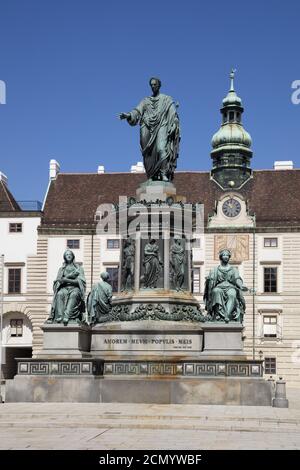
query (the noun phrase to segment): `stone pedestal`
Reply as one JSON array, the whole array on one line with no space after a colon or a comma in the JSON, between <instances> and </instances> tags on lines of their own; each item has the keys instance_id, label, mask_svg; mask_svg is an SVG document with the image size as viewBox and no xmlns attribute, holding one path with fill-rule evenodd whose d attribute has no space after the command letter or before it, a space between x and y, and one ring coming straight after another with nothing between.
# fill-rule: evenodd
<instances>
[{"instance_id":1,"label":"stone pedestal","mask_svg":"<svg viewBox=\"0 0 300 470\"><path fill-rule=\"evenodd\" d=\"M80 358L89 356L91 340L91 332L88 326L73 324L69 324L65 326L61 324L45 324L42 326L43 334L43 349L38 356L40 358L56 357L65 358Z\"/></svg>"},{"instance_id":2,"label":"stone pedestal","mask_svg":"<svg viewBox=\"0 0 300 470\"><path fill-rule=\"evenodd\" d=\"M227 323L220 322L210 323L208 322L203 324L204 340L204 346L203 353L207 355L221 356L227 356L244 355L243 350L243 346L242 333L244 328L242 324L233 322Z\"/></svg>"},{"instance_id":3,"label":"stone pedestal","mask_svg":"<svg viewBox=\"0 0 300 470\"><path fill-rule=\"evenodd\" d=\"M122 322L110 323L93 327L92 332L91 353L94 358L110 358L121 362L127 357L137 357L141 360L151 357L158 357L162 360L166 357L180 357L185 356L198 358L203 348L203 332L200 324L194 324L186 322L177 322L144 320L136 322Z\"/></svg>"},{"instance_id":4,"label":"stone pedestal","mask_svg":"<svg viewBox=\"0 0 300 470\"><path fill-rule=\"evenodd\" d=\"M142 183L136 191L137 200L140 201L152 202L156 202L157 200L162 201L175 202L179 201L184 203L186 198L185 198L176 194L176 188L173 183L169 182L157 181L146 181L148 182Z\"/></svg>"}]
</instances>

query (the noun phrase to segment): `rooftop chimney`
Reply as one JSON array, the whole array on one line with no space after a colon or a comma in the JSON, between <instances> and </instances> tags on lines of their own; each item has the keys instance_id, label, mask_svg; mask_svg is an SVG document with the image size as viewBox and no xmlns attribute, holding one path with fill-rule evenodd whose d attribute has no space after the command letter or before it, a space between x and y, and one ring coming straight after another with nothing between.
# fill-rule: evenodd
<instances>
[{"instance_id":1,"label":"rooftop chimney","mask_svg":"<svg viewBox=\"0 0 300 470\"><path fill-rule=\"evenodd\" d=\"M274 164L274 169L277 170L289 170L293 169L294 166L293 161L275 161Z\"/></svg>"},{"instance_id":2,"label":"rooftop chimney","mask_svg":"<svg viewBox=\"0 0 300 470\"><path fill-rule=\"evenodd\" d=\"M137 164L136 165L132 165L131 168L131 173L145 173L145 171L144 167L143 162L137 162Z\"/></svg>"},{"instance_id":3,"label":"rooftop chimney","mask_svg":"<svg viewBox=\"0 0 300 470\"><path fill-rule=\"evenodd\" d=\"M103 165L99 165L98 168L97 173L100 174L104 174L105 172L105 167Z\"/></svg>"},{"instance_id":4,"label":"rooftop chimney","mask_svg":"<svg viewBox=\"0 0 300 470\"><path fill-rule=\"evenodd\" d=\"M56 179L57 176L60 170L60 166L58 162L54 159L51 159L49 165L49 178L52 179Z\"/></svg>"},{"instance_id":5,"label":"rooftop chimney","mask_svg":"<svg viewBox=\"0 0 300 470\"><path fill-rule=\"evenodd\" d=\"M6 175L0 171L0 181L4 181L3 182L6 186L8 183L8 179Z\"/></svg>"}]
</instances>

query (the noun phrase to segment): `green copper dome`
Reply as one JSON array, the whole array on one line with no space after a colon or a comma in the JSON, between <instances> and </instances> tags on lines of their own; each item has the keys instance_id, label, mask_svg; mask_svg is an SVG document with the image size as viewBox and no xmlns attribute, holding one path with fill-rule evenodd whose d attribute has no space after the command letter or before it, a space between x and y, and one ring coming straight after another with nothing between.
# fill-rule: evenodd
<instances>
[{"instance_id":1,"label":"green copper dome","mask_svg":"<svg viewBox=\"0 0 300 470\"><path fill-rule=\"evenodd\" d=\"M234 90L230 90L227 95L223 100L223 106L232 106L230 105L238 106L242 107L242 102L241 98L237 96L236 92Z\"/></svg>"},{"instance_id":2,"label":"green copper dome","mask_svg":"<svg viewBox=\"0 0 300 470\"><path fill-rule=\"evenodd\" d=\"M214 134L211 142L212 146L211 157L213 162L213 166L211 172L212 179L225 190L234 188L238 189L250 179L252 171L250 165L250 160L252 156L252 152L251 148L252 142L250 134L244 128L242 124L242 115L244 110L242 106L242 100L237 94L234 89L234 69L230 74L231 83L229 92L223 100L223 105L221 109L222 121L220 129Z\"/></svg>"},{"instance_id":3,"label":"green copper dome","mask_svg":"<svg viewBox=\"0 0 300 470\"><path fill-rule=\"evenodd\" d=\"M235 146L233 147L240 146L250 148L252 143L250 135L243 127L241 123L241 118L243 111L242 102L241 98L237 95L234 89L234 71L233 69L230 75L231 83L230 89L227 95L223 100L223 107L220 109L223 116L223 121L221 127L214 135L211 142L213 149L216 149L224 146L228 147Z\"/></svg>"},{"instance_id":4,"label":"green copper dome","mask_svg":"<svg viewBox=\"0 0 300 470\"><path fill-rule=\"evenodd\" d=\"M249 133L245 130L241 124L235 123L225 123L221 127L214 135L211 142L213 149L223 146L239 145L249 148L251 147L252 141Z\"/></svg>"}]
</instances>

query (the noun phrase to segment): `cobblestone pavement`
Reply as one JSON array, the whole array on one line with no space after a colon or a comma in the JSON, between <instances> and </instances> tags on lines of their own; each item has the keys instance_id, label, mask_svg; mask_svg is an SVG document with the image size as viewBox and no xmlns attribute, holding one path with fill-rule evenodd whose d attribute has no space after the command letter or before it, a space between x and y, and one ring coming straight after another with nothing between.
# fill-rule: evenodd
<instances>
[{"instance_id":1,"label":"cobblestone pavement","mask_svg":"<svg viewBox=\"0 0 300 470\"><path fill-rule=\"evenodd\" d=\"M101 450L122 449L237 449L300 449L300 390L289 391L290 409L282 409L267 407L189 405L112 404L40 403L9 403L0 405L0 449L97 449Z\"/></svg>"}]
</instances>

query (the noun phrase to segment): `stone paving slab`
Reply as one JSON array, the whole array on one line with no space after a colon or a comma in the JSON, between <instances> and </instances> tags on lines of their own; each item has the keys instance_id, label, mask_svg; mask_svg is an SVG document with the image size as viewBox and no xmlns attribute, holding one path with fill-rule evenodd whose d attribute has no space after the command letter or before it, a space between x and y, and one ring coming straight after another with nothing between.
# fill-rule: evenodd
<instances>
[{"instance_id":1,"label":"stone paving slab","mask_svg":"<svg viewBox=\"0 0 300 470\"><path fill-rule=\"evenodd\" d=\"M268 407L180 405L113 404L39 403L10 403L0 405L0 449L97 449L101 450L118 449L225 449L300 449L300 408L279 409ZM298 391L293 402L298 400Z\"/></svg>"}]
</instances>

